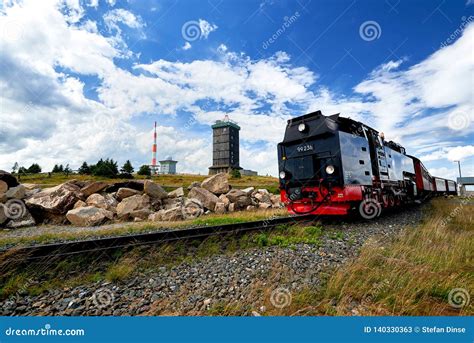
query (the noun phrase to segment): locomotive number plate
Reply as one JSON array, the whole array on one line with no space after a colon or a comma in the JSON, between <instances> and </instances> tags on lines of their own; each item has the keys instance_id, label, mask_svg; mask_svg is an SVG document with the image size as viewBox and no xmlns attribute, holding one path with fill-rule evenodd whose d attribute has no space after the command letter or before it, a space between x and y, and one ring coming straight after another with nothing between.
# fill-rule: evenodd
<instances>
[{"instance_id":1,"label":"locomotive number plate","mask_svg":"<svg viewBox=\"0 0 474 343\"><path fill-rule=\"evenodd\" d=\"M313 151L314 149L313 145L311 144L306 144L298 146L297 146L296 150L298 151L296 152L302 152Z\"/></svg>"}]
</instances>

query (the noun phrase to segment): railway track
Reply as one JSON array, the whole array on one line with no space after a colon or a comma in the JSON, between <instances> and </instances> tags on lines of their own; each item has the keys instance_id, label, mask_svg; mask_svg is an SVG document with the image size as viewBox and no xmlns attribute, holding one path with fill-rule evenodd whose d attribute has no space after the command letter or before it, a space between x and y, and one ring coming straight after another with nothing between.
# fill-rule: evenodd
<instances>
[{"instance_id":1,"label":"railway track","mask_svg":"<svg viewBox=\"0 0 474 343\"><path fill-rule=\"evenodd\" d=\"M94 239L79 240L56 243L18 247L14 247L6 249L0 249L0 256L7 254L13 254L17 256L21 256L25 260L31 260L79 254L89 253L111 249L123 249L136 246L158 244L180 240L201 239L212 236L244 233L248 232L264 230L269 230L283 224L296 222L301 223L310 223L315 220L315 216L311 215L300 215L302 216L281 217L273 218L257 221L211 226L204 226L181 229L172 229L146 233L106 237Z\"/></svg>"}]
</instances>

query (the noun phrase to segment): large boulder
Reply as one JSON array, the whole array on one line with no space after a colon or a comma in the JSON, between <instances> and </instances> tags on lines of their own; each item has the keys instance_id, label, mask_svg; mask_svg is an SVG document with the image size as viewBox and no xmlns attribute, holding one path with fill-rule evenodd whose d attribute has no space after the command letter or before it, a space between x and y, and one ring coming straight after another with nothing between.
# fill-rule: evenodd
<instances>
[{"instance_id":1,"label":"large boulder","mask_svg":"<svg viewBox=\"0 0 474 343\"><path fill-rule=\"evenodd\" d=\"M86 201L87 205L105 209L110 211L114 211L117 205L118 204L116 199L110 194L103 195L94 193L89 196Z\"/></svg>"},{"instance_id":2,"label":"large boulder","mask_svg":"<svg viewBox=\"0 0 474 343\"><path fill-rule=\"evenodd\" d=\"M66 217L73 225L82 226L95 226L101 224L108 219L113 219L113 213L102 208L98 208L93 206L87 206L74 209L67 212Z\"/></svg>"},{"instance_id":3,"label":"large boulder","mask_svg":"<svg viewBox=\"0 0 474 343\"><path fill-rule=\"evenodd\" d=\"M146 180L144 184L144 192L152 198L162 199L167 198L168 194L161 186L149 180Z\"/></svg>"},{"instance_id":4,"label":"large boulder","mask_svg":"<svg viewBox=\"0 0 474 343\"><path fill-rule=\"evenodd\" d=\"M280 208L284 207L284 205L281 201L281 196L279 195L270 194L270 199L272 204L272 208Z\"/></svg>"},{"instance_id":5,"label":"large boulder","mask_svg":"<svg viewBox=\"0 0 474 343\"><path fill-rule=\"evenodd\" d=\"M260 203L269 203L271 206L271 198L267 191L267 193L260 192L260 190L252 195Z\"/></svg>"},{"instance_id":6,"label":"large boulder","mask_svg":"<svg viewBox=\"0 0 474 343\"><path fill-rule=\"evenodd\" d=\"M250 197L245 192L239 189L232 189L226 194L225 194L228 199L229 199L231 203L235 203L236 202L242 197Z\"/></svg>"},{"instance_id":7,"label":"large boulder","mask_svg":"<svg viewBox=\"0 0 474 343\"><path fill-rule=\"evenodd\" d=\"M8 188L15 187L19 185L19 184L17 180L13 175L8 172L1 170L0 171L0 181L1 181L5 182L8 186Z\"/></svg>"},{"instance_id":8,"label":"large boulder","mask_svg":"<svg viewBox=\"0 0 474 343\"><path fill-rule=\"evenodd\" d=\"M141 192L137 190L129 188L123 187L121 188L119 188L116 194L117 199L121 201L122 200L128 197L135 195L139 195Z\"/></svg>"},{"instance_id":9,"label":"large boulder","mask_svg":"<svg viewBox=\"0 0 474 343\"><path fill-rule=\"evenodd\" d=\"M105 182L104 182L98 181L100 182L93 182L83 187L80 191L83 195L86 198L90 196L92 194L97 193L101 191L107 187L109 185Z\"/></svg>"},{"instance_id":10,"label":"large boulder","mask_svg":"<svg viewBox=\"0 0 474 343\"><path fill-rule=\"evenodd\" d=\"M195 187L201 187L201 183L197 181L193 181L188 187L188 189L187 187L188 191Z\"/></svg>"},{"instance_id":11,"label":"large boulder","mask_svg":"<svg viewBox=\"0 0 474 343\"><path fill-rule=\"evenodd\" d=\"M249 195L248 195L244 192L242 190L236 189L231 189L226 195L226 196L230 201L230 202L235 204L235 209L243 209L250 205L252 205L252 201Z\"/></svg>"},{"instance_id":12,"label":"large boulder","mask_svg":"<svg viewBox=\"0 0 474 343\"><path fill-rule=\"evenodd\" d=\"M147 210L151 210L150 201L150 197L146 194L142 195L135 195L124 199L118 204L116 209L118 218L125 219L130 217L131 213L135 211L140 210L146 209Z\"/></svg>"},{"instance_id":13,"label":"large boulder","mask_svg":"<svg viewBox=\"0 0 474 343\"><path fill-rule=\"evenodd\" d=\"M35 190L40 188L37 184L29 183L21 183L21 185L25 187L27 191L30 191Z\"/></svg>"},{"instance_id":14,"label":"large boulder","mask_svg":"<svg viewBox=\"0 0 474 343\"><path fill-rule=\"evenodd\" d=\"M29 207L37 208L44 211L59 214L63 214L72 208L79 198L80 188L72 183L65 183L54 187L45 189L40 192L35 194L26 200L26 205Z\"/></svg>"},{"instance_id":15,"label":"large boulder","mask_svg":"<svg viewBox=\"0 0 474 343\"><path fill-rule=\"evenodd\" d=\"M144 182L141 180L137 181L133 181L119 182L109 186L105 189L105 192L109 193L113 193L118 191L121 188L128 188L136 190L140 192L143 192L144 188Z\"/></svg>"},{"instance_id":16,"label":"large boulder","mask_svg":"<svg viewBox=\"0 0 474 343\"><path fill-rule=\"evenodd\" d=\"M82 207L86 207L88 206L87 203L81 200L79 200L74 204L73 209L74 209Z\"/></svg>"},{"instance_id":17,"label":"large boulder","mask_svg":"<svg viewBox=\"0 0 474 343\"><path fill-rule=\"evenodd\" d=\"M169 199L164 199L162 203L163 208L166 210L173 208L182 206L183 202L182 198L167 198Z\"/></svg>"},{"instance_id":18,"label":"large boulder","mask_svg":"<svg viewBox=\"0 0 474 343\"><path fill-rule=\"evenodd\" d=\"M9 199L5 204L1 204L0 209L2 213L0 215L0 223L4 223L8 221L7 227L12 228L16 228L35 225L35 221L30 213L26 207L23 201L16 199Z\"/></svg>"},{"instance_id":19,"label":"large boulder","mask_svg":"<svg viewBox=\"0 0 474 343\"><path fill-rule=\"evenodd\" d=\"M241 190L243 191L243 192L250 196L253 192L255 188L253 187L249 187Z\"/></svg>"},{"instance_id":20,"label":"large boulder","mask_svg":"<svg viewBox=\"0 0 474 343\"><path fill-rule=\"evenodd\" d=\"M9 188L5 194L8 199L21 199L25 198L26 194L26 188L22 185L21 184L17 186Z\"/></svg>"},{"instance_id":21,"label":"large boulder","mask_svg":"<svg viewBox=\"0 0 474 343\"><path fill-rule=\"evenodd\" d=\"M175 198L184 197L184 192L183 187L180 187L168 193L168 197L171 198Z\"/></svg>"},{"instance_id":22,"label":"large boulder","mask_svg":"<svg viewBox=\"0 0 474 343\"><path fill-rule=\"evenodd\" d=\"M16 219L13 219L8 222L6 226L9 228L15 229L17 228L34 226L36 223L35 219L32 216L28 210L26 210L24 214L20 218Z\"/></svg>"},{"instance_id":23,"label":"large boulder","mask_svg":"<svg viewBox=\"0 0 474 343\"><path fill-rule=\"evenodd\" d=\"M230 189L230 187L228 181L227 174L225 173L219 173L217 174L212 176L204 180L201 184L201 188L203 188L217 195L227 193Z\"/></svg>"},{"instance_id":24,"label":"large boulder","mask_svg":"<svg viewBox=\"0 0 474 343\"><path fill-rule=\"evenodd\" d=\"M7 183L1 180L0 181L0 193L6 193L8 189L9 188Z\"/></svg>"},{"instance_id":25,"label":"large boulder","mask_svg":"<svg viewBox=\"0 0 474 343\"><path fill-rule=\"evenodd\" d=\"M226 207L225 203L221 202L217 202L215 207L214 212L218 214L224 214L226 211Z\"/></svg>"},{"instance_id":26,"label":"large boulder","mask_svg":"<svg viewBox=\"0 0 474 343\"><path fill-rule=\"evenodd\" d=\"M227 208L230 203L230 201L225 194L221 194L219 197L219 200L225 204L226 208Z\"/></svg>"},{"instance_id":27,"label":"large boulder","mask_svg":"<svg viewBox=\"0 0 474 343\"><path fill-rule=\"evenodd\" d=\"M194 219L198 217L204 213L203 205L198 199L194 199L193 198L189 199L186 199L183 206L182 211L183 215L183 219Z\"/></svg>"},{"instance_id":28,"label":"large boulder","mask_svg":"<svg viewBox=\"0 0 474 343\"><path fill-rule=\"evenodd\" d=\"M148 218L150 214L151 214L154 212L147 208L143 208L131 212L130 215L130 217L134 218L135 220L137 219L144 220Z\"/></svg>"},{"instance_id":29,"label":"large boulder","mask_svg":"<svg viewBox=\"0 0 474 343\"><path fill-rule=\"evenodd\" d=\"M0 203L0 225L1 225L6 222L9 218L6 216L4 204Z\"/></svg>"},{"instance_id":30,"label":"large boulder","mask_svg":"<svg viewBox=\"0 0 474 343\"><path fill-rule=\"evenodd\" d=\"M30 189L26 188L27 189L25 193L25 197L28 198L40 192L41 192L41 188Z\"/></svg>"},{"instance_id":31,"label":"large boulder","mask_svg":"<svg viewBox=\"0 0 474 343\"><path fill-rule=\"evenodd\" d=\"M209 191L205 189L197 187L195 187L191 189L191 190L188 194L188 198L194 198L200 201L204 207L208 209L213 211L215 208L216 203L219 202L219 198L215 195Z\"/></svg>"},{"instance_id":32,"label":"large boulder","mask_svg":"<svg viewBox=\"0 0 474 343\"><path fill-rule=\"evenodd\" d=\"M163 221L173 221L182 220L183 218L183 210L181 206L180 207L176 207L169 209L165 210L161 210L159 211L160 215L160 220Z\"/></svg>"}]
</instances>

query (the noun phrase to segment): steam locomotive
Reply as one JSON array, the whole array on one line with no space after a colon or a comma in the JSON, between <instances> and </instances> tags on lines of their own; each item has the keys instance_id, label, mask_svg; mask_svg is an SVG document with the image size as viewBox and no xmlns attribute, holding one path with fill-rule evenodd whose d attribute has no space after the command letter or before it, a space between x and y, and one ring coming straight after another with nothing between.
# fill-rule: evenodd
<instances>
[{"instance_id":1,"label":"steam locomotive","mask_svg":"<svg viewBox=\"0 0 474 343\"><path fill-rule=\"evenodd\" d=\"M319 111L288 120L284 139L278 146L279 175L281 198L286 205L289 212L294 214L343 215L355 212L368 220L380 215L383 210L409 203L419 203L432 196L457 194L457 185L454 181L431 176L421 161L417 158L406 154L405 148L392 141L385 141L383 134L364 124L338 115L325 116Z\"/></svg>"}]
</instances>

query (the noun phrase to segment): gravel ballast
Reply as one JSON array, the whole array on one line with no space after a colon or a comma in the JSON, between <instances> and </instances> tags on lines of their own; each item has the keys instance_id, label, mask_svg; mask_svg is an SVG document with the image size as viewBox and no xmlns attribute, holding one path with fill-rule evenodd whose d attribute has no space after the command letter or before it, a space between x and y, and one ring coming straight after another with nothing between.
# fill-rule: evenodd
<instances>
[{"instance_id":1,"label":"gravel ballast","mask_svg":"<svg viewBox=\"0 0 474 343\"><path fill-rule=\"evenodd\" d=\"M320 246L301 244L291 247L270 247L246 249L226 254L218 254L178 265L170 268L157 266L152 272L111 283L105 281L87 284L69 289L51 290L36 296L27 295L21 292L0 303L1 315L155 315L161 314L172 315L198 315L213 314L213 310L218 306L238 306L242 315L256 315L265 313L269 295L261 290L282 288L290 294L306 287L319 286L322 276L357 255L360 247L370 239L382 239L393 236L405 227L412 227L419 223L422 218L422 206L387 215L370 222L360 221L345 223L334 221L323 223L323 234Z\"/></svg>"}]
</instances>

